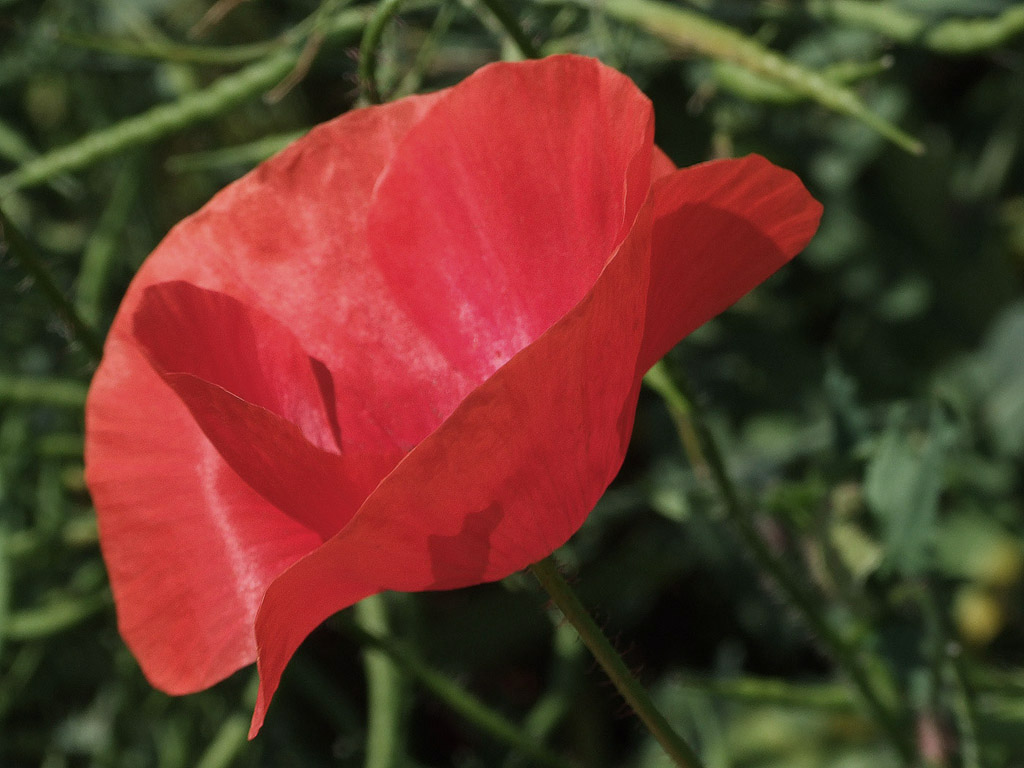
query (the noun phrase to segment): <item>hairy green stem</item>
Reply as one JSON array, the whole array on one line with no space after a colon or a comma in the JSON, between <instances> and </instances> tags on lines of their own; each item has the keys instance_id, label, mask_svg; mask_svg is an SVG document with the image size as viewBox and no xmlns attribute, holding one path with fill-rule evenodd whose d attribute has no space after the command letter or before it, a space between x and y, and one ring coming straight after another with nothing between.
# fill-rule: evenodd
<instances>
[{"instance_id":1,"label":"hairy green stem","mask_svg":"<svg viewBox=\"0 0 1024 768\"><path fill-rule=\"evenodd\" d=\"M872 717L908 766L914 764L916 757L910 718L899 706L883 701L853 642L841 634L827 618L822 609L819 597L785 562L774 554L757 529L754 519L740 499L726 468L716 440L703 419L685 381L669 375L660 361L644 379L666 399L671 409L685 408L699 437L709 472L721 496L727 515L752 559L771 578L787 601L801 616L856 687Z\"/></svg>"},{"instance_id":2,"label":"hairy green stem","mask_svg":"<svg viewBox=\"0 0 1024 768\"><path fill-rule=\"evenodd\" d=\"M569 621L622 696L676 765L687 768L700 768L701 762L694 750L675 732L599 627L560 573L552 556L530 565L530 570L564 616Z\"/></svg>"}]
</instances>

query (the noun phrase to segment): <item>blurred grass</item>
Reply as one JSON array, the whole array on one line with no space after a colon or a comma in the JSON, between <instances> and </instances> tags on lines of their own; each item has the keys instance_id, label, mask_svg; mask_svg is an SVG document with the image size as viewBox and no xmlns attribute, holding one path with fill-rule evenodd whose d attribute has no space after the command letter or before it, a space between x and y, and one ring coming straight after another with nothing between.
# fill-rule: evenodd
<instances>
[{"instance_id":1,"label":"blurred grass","mask_svg":"<svg viewBox=\"0 0 1024 768\"><path fill-rule=\"evenodd\" d=\"M520 57L524 41L544 53L569 50L600 57L631 75L655 102L658 142L679 164L756 151L798 172L826 207L821 232L803 257L673 352L670 367L685 371L757 535L812 593L825 618L889 680L913 719L913 739L931 733L932 765L1011 766L1024 762L1023 462L1024 458L1024 4L1007 0L743 0L572 2L408 0L367 49L378 91L385 96L449 86L489 60ZM0 209L24 235L27 251L0 244L0 766L362 766L368 758L411 766L518 766L537 763L418 683L378 670L344 621L328 623L305 644L287 673L265 730L253 743L243 738L254 694L249 670L195 697L172 699L150 689L119 639L82 472L81 410L92 362L77 325L105 330L134 271L170 226L287 141L363 98L356 51L376 3L254 0L240 4L198 40L188 34L210 6L200 0L156 0L127 4L89 0L0 0ZM679 727L700 749L708 766L885 766L899 763L825 648L745 552L701 465L686 462L667 407L647 391L623 474L561 557L580 571L578 587ZM528 733L540 746L582 766L655 766L662 761L563 628L552 627L535 586L519 577L469 590L415 596L388 624L409 657ZM885 138L923 143L925 155L910 156ZM401 705L369 705L393 684Z\"/></svg>"}]
</instances>

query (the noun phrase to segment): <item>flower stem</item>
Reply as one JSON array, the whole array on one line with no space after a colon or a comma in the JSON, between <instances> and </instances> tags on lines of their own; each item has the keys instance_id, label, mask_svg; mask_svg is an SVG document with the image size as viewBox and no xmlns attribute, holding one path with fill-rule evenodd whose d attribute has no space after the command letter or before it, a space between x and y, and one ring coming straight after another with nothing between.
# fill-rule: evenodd
<instances>
[{"instance_id":1,"label":"flower stem","mask_svg":"<svg viewBox=\"0 0 1024 768\"><path fill-rule=\"evenodd\" d=\"M505 743L532 759L535 764L551 768L571 768L571 764L528 735L502 715L462 688L444 674L432 668L408 646L386 635L371 631L353 622L343 622L344 631L361 644L380 650L409 677L415 680L451 709L480 730Z\"/></svg>"},{"instance_id":2,"label":"flower stem","mask_svg":"<svg viewBox=\"0 0 1024 768\"><path fill-rule=\"evenodd\" d=\"M694 751L672 728L635 677L560 573L552 556L530 565L530 570L568 621L572 624L581 638L622 696L676 765L685 768L701 768L701 761Z\"/></svg>"},{"instance_id":3,"label":"flower stem","mask_svg":"<svg viewBox=\"0 0 1024 768\"><path fill-rule=\"evenodd\" d=\"M396 768L405 762L403 734L407 696L407 678L402 675L398 667L385 653L371 646L363 648L364 666L367 681L368 711L365 768ZM368 597L353 607L357 623L369 632L386 635L390 630L390 623L388 599L394 595L379 594Z\"/></svg>"},{"instance_id":4,"label":"flower stem","mask_svg":"<svg viewBox=\"0 0 1024 768\"><path fill-rule=\"evenodd\" d=\"M683 414L696 432L703 449L701 454L723 501L727 515L752 559L774 582L786 600L800 615L854 684L872 717L882 730L905 764L912 765L916 759L910 719L898 706L885 703L853 642L842 635L827 618L821 607L820 599L785 562L774 554L761 536L749 511L740 501L738 493L726 470L723 457L716 441L702 418L685 381L669 375L663 362L659 362L645 377L645 382L664 398L678 425Z\"/></svg>"}]
</instances>

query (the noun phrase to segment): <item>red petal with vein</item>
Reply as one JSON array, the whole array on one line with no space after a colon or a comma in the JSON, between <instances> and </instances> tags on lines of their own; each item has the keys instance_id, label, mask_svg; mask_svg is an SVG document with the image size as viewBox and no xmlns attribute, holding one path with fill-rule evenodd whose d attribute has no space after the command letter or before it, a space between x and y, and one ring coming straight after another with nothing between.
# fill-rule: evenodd
<instances>
[{"instance_id":1,"label":"red petal with vein","mask_svg":"<svg viewBox=\"0 0 1024 768\"><path fill-rule=\"evenodd\" d=\"M628 442L638 389L635 367L642 338L647 289L650 209L637 216L650 184L652 121L649 103L623 76L586 59L564 58L525 65L490 66L450 93L411 131L378 186L369 229L371 244L396 300L469 381L487 379L380 484L343 532L284 574L269 589L257 622L261 692L252 728L255 734L285 664L307 633L334 612L375 591L453 588L502 578L549 554L577 530L618 470Z\"/></svg>"},{"instance_id":2,"label":"red petal with vein","mask_svg":"<svg viewBox=\"0 0 1024 768\"><path fill-rule=\"evenodd\" d=\"M337 453L341 440L334 411L334 389L330 373L321 363L305 354L292 334L268 315L246 306L226 295L178 281L149 286L134 317L134 334L156 370L190 410L197 424L227 463L246 483L279 509L326 539L342 529L375 485L401 458L400 454Z\"/></svg>"},{"instance_id":3,"label":"red petal with vein","mask_svg":"<svg viewBox=\"0 0 1024 768\"><path fill-rule=\"evenodd\" d=\"M640 373L644 372L685 336L727 308L768 277L805 247L817 229L823 207L811 197L796 175L755 154L741 159L714 161L676 171L660 179L652 190L655 206L650 292Z\"/></svg>"},{"instance_id":4,"label":"red petal with vein","mask_svg":"<svg viewBox=\"0 0 1024 768\"><path fill-rule=\"evenodd\" d=\"M455 400L465 385L388 297L384 281L371 261L365 235L366 212L374 185L408 128L420 119L437 97L432 95L350 113L320 127L224 191L200 211L174 228L142 267L128 291L109 334L103 361L93 380L86 409L86 475L98 515L102 550L111 578L121 633L153 685L173 694L203 689L256 659L253 621L268 584L288 566L320 545L322 537L272 505L238 476L207 438L182 400L158 375L132 334L133 319L148 285L181 280L228 295L278 321L293 334L301 349L333 371L337 421L345 453L386 454L414 444L436 424L435 404Z\"/></svg>"},{"instance_id":5,"label":"red petal with vein","mask_svg":"<svg viewBox=\"0 0 1024 768\"><path fill-rule=\"evenodd\" d=\"M559 57L546 60L488 67L450 92L410 134L379 183L369 221L369 236L378 262L397 301L456 369L479 383L581 299L628 230L647 195L650 182L653 120L650 104L628 78L590 59Z\"/></svg>"},{"instance_id":6,"label":"red petal with vein","mask_svg":"<svg viewBox=\"0 0 1024 768\"><path fill-rule=\"evenodd\" d=\"M448 589L500 579L552 553L578 529L620 467L631 432L640 383L633 371L641 343L648 275L650 212L645 206L634 230L582 301L535 342L524 349L465 399L436 432L419 444L377 488L343 532L284 573L269 588L256 622L261 686L250 735L257 734L285 664L308 633L329 616L368 595L384 590Z\"/></svg>"},{"instance_id":7,"label":"red petal with vein","mask_svg":"<svg viewBox=\"0 0 1024 768\"><path fill-rule=\"evenodd\" d=\"M146 352L155 368L163 374L188 374L217 386L294 424L308 441L326 451L339 452L341 440L334 405L334 389L330 373L323 364L306 354L293 333L269 315L244 304L227 294L200 288L183 281L173 281L146 288L140 305L133 316L133 331L136 339Z\"/></svg>"},{"instance_id":8,"label":"red petal with vein","mask_svg":"<svg viewBox=\"0 0 1024 768\"><path fill-rule=\"evenodd\" d=\"M256 649L250 626L268 583L287 566L320 544L320 537L273 507L235 475L199 430L187 409L153 370L122 331L108 340L102 366L92 384L87 409L87 477L98 515L101 544L115 598L119 629L150 681L166 692L180 694L201 690L254 660Z\"/></svg>"},{"instance_id":9,"label":"red petal with vein","mask_svg":"<svg viewBox=\"0 0 1024 768\"><path fill-rule=\"evenodd\" d=\"M732 302L804 244L819 213L795 178L757 158L678 171L652 144L650 105L626 78L589 59L557 57L539 62L491 65L449 91L353 112L322 126L229 188L173 230L140 270L116 318L87 403L86 465L123 635L154 685L176 694L212 685L259 654L262 687L252 729L258 729L286 662L307 633L328 615L375 591L450 588L500 578L550 553L578 528L621 464L630 432L641 372L691 329Z\"/></svg>"}]
</instances>

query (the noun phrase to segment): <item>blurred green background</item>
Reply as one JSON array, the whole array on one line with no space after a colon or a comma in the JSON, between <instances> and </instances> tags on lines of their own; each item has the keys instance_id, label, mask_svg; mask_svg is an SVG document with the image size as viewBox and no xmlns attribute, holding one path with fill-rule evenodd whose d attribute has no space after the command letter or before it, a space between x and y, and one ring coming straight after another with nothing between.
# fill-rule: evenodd
<instances>
[{"instance_id":1,"label":"blurred green background","mask_svg":"<svg viewBox=\"0 0 1024 768\"><path fill-rule=\"evenodd\" d=\"M208 692L176 700L150 689L119 638L82 471L82 406L91 372L90 333L101 338L134 271L169 228L225 185L309 127L366 101L448 86L490 60L566 50L595 56L631 75L655 103L658 143L680 164L756 151L797 172L826 207L821 231L803 256L672 352L668 369L688 377L700 415L725 457L747 517L726 514L708 468L680 447L670 412L655 393L644 391L627 466L582 530L560 554L585 600L709 768L907 765L863 705L834 649L750 553L744 524L814 597L814 609L895 713L920 765L973 767L1024 765L1024 613L1021 609L1024 422L1024 4L997 0L699 0L690 3L442 0L396 2L141 0L0 0L0 209L25 238L0 241L0 766L370 766L658 766L668 764L528 577L449 593L387 597L319 628L290 664L261 736L246 742L255 672L246 669ZM473 695L519 735L456 712L451 696L430 688L435 673ZM399 641L389 656L372 653L359 625ZM518 738L548 751L531 757L512 743ZM397 675L389 660L397 653L407 671Z\"/></svg>"}]
</instances>

